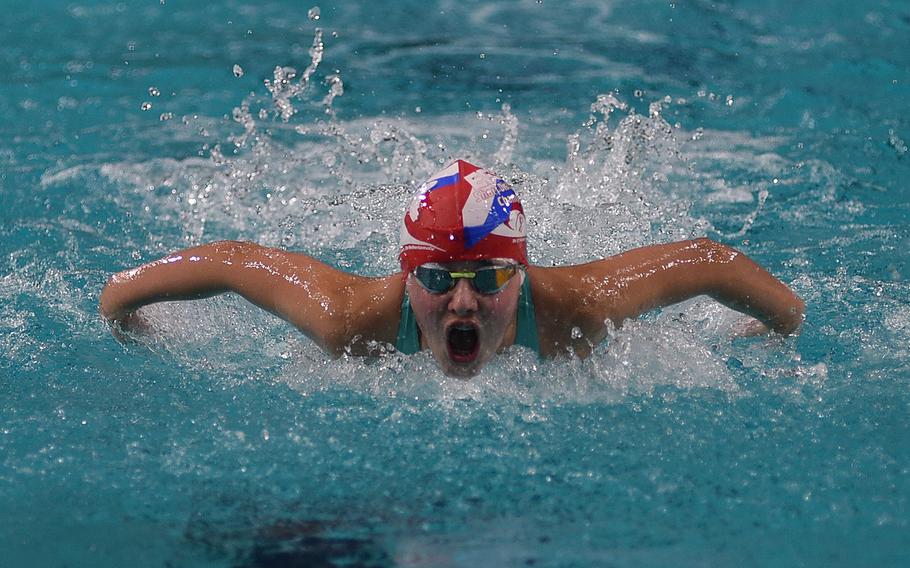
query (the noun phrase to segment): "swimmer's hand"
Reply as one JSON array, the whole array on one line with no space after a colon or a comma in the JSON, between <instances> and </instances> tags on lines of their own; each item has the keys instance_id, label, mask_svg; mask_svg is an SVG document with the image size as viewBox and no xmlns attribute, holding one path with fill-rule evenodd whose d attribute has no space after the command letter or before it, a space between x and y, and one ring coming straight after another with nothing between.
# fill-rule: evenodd
<instances>
[{"instance_id":1,"label":"swimmer's hand","mask_svg":"<svg viewBox=\"0 0 910 568\"><path fill-rule=\"evenodd\" d=\"M135 342L139 337L150 335L152 331L152 327L149 321L137 311L127 314L117 319L105 319L109 326L112 334L119 342L125 344Z\"/></svg>"},{"instance_id":2,"label":"swimmer's hand","mask_svg":"<svg viewBox=\"0 0 910 568\"><path fill-rule=\"evenodd\" d=\"M747 316L736 321L732 327L731 338L734 339L755 337L769 334L771 332L767 325L753 317Z\"/></svg>"},{"instance_id":3,"label":"swimmer's hand","mask_svg":"<svg viewBox=\"0 0 910 568\"><path fill-rule=\"evenodd\" d=\"M731 330L731 339L749 338L753 337L771 335L773 334L782 335L769 328L769 326L755 318L747 316L740 319L733 324ZM800 328L798 325L794 330L784 335L795 335L799 334Z\"/></svg>"},{"instance_id":4,"label":"swimmer's hand","mask_svg":"<svg viewBox=\"0 0 910 568\"><path fill-rule=\"evenodd\" d=\"M102 292L99 303L99 310L100 314L109 327L113 336L121 343L128 343L133 342L141 336L149 335L152 331L151 323L139 313L138 307L134 307L129 304L128 291L128 271L113 276L109 279Z\"/></svg>"}]
</instances>

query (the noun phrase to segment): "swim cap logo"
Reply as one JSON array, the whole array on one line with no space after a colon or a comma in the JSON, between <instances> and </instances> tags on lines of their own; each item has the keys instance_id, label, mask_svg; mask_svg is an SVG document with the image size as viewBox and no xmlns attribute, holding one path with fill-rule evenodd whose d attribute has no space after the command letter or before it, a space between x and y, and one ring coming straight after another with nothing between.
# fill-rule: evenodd
<instances>
[{"instance_id":1,"label":"swim cap logo","mask_svg":"<svg viewBox=\"0 0 910 568\"><path fill-rule=\"evenodd\" d=\"M436 174L421 186L409 205L402 224L400 257L402 268L406 271L426 262L451 262L461 260L477 260L489 258L510 258L527 265L524 213L517 195L508 183L488 171L462 160L457 160Z\"/></svg>"}]
</instances>

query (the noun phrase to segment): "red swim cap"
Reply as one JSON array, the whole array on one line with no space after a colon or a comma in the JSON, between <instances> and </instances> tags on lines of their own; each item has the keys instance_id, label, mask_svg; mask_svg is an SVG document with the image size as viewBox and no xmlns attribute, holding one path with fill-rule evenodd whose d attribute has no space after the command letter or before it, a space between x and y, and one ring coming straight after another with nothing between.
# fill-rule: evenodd
<instances>
[{"instance_id":1,"label":"red swim cap","mask_svg":"<svg viewBox=\"0 0 910 568\"><path fill-rule=\"evenodd\" d=\"M408 272L423 264L431 262L441 263L499 258L507 258L527 266L525 218L522 207L516 194L509 184L492 173L462 160L457 160L432 176L421 186L409 205L404 217L401 229L401 249L399 257L403 271Z\"/></svg>"}]
</instances>

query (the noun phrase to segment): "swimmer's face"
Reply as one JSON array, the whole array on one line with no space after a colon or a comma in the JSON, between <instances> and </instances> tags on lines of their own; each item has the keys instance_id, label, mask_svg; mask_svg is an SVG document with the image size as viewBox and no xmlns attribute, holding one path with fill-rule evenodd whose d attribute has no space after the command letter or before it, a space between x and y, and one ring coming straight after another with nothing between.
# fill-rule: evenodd
<instances>
[{"instance_id":1,"label":"swimmer's face","mask_svg":"<svg viewBox=\"0 0 910 568\"><path fill-rule=\"evenodd\" d=\"M460 378L469 378L477 374L484 365L502 348L512 343L514 339L517 307L521 284L521 279L517 270L498 292L487 294L479 292L468 278L456 278L454 287L443 292L430 291L413 273L409 275L406 285L414 315L421 332L423 345L429 348L441 368L447 375ZM487 261L450 263L436 266L455 273L471 272L491 265Z\"/></svg>"}]
</instances>

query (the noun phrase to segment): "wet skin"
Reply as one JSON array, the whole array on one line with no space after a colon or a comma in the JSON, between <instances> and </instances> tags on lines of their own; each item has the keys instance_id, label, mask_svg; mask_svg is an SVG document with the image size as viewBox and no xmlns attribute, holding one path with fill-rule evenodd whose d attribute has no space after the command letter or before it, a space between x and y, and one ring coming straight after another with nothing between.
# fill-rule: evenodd
<instances>
[{"instance_id":1,"label":"wet skin","mask_svg":"<svg viewBox=\"0 0 910 568\"><path fill-rule=\"evenodd\" d=\"M442 294L431 294L413 276L397 273L383 277L368 277L342 272L307 255L244 242L223 241L196 246L112 276L100 296L100 311L115 332L148 331L137 309L160 301L193 300L231 291L291 323L331 355L376 355L376 344L395 344L405 286L422 336L422 348L430 349L445 373L464 378L476 375L495 353L514 343L521 276L513 277L499 294L485 295L475 291L471 283L458 278L455 287ZM541 355L548 358L570 353L586 358L605 335L607 322L617 327L644 312L705 294L731 308L761 320L756 329L786 334L797 333L805 312L804 303L788 287L739 251L706 238L643 247L580 265L528 268ZM451 271L469 271L485 262L465 262L446 265Z\"/></svg>"},{"instance_id":2,"label":"wet skin","mask_svg":"<svg viewBox=\"0 0 910 568\"><path fill-rule=\"evenodd\" d=\"M458 279L453 289L441 294L432 293L425 289L412 274L408 277L406 286L414 315L421 332L421 347L430 349L441 369L449 376L466 379L475 376L496 353L514 342L518 299L521 288L521 275L516 273L502 291L489 295L478 293L467 279ZM450 271L469 271L484 265L485 263L469 262L443 265ZM476 342L468 341L469 349L459 348L465 345L456 339L459 335L469 337L476 333Z\"/></svg>"}]
</instances>

